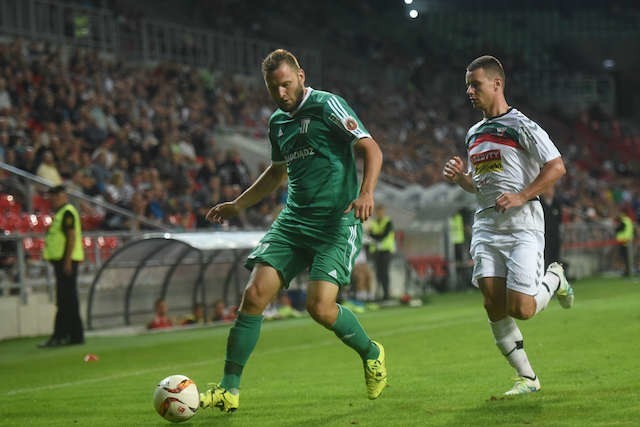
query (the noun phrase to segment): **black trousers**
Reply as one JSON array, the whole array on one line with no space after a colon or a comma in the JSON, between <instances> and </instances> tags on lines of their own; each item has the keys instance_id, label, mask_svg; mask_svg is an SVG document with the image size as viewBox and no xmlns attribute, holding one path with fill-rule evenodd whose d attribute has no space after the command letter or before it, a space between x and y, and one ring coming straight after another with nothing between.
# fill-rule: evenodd
<instances>
[{"instance_id":1,"label":"black trousers","mask_svg":"<svg viewBox=\"0 0 640 427\"><path fill-rule=\"evenodd\" d=\"M57 311L55 321L54 330L52 338L61 341L67 341L73 343L79 343L84 341L84 337L82 321L80 315L79 301L77 287L77 279L79 262L72 261L72 269L69 274L64 271L64 261L51 261L54 268L56 283L56 295Z\"/></svg>"},{"instance_id":2,"label":"black trousers","mask_svg":"<svg viewBox=\"0 0 640 427\"><path fill-rule=\"evenodd\" d=\"M383 297L385 300L390 298L389 292L390 280L390 264L392 257L392 253L388 251L375 251L372 255L375 267L376 277L377 282L381 285L383 292Z\"/></svg>"}]
</instances>

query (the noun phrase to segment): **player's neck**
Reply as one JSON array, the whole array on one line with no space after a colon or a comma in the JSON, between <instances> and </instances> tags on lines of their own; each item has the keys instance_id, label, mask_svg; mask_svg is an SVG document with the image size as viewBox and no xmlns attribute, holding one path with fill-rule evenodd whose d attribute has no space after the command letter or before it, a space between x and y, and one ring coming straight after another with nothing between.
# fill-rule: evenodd
<instances>
[{"instance_id":1,"label":"player's neck","mask_svg":"<svg viewBox=\"0 0 640 427\"><path fill-rule=\"evenodd\" d=\"M510 107L504 98L493 103L493 104L483 111L484 117L487 119L493 118L504 114L508 111Z\"/></svg>"}]
</instances>

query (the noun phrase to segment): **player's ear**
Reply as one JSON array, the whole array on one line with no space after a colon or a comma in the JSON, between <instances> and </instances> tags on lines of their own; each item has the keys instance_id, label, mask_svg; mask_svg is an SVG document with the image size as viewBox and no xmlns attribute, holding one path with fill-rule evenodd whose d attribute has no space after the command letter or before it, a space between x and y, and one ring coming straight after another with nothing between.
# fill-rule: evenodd
<instances>
[{"instance_id":1,"label":"player's ear","mask_svg":"<svg viewBox=\"0 0 640 427\"><path fill-rule=\"evenodd\" d=\"M303 69L301 67L298 72L298 75L303 86L304 86L305 78L305 73Z\"/></svg>"}]
</instances>

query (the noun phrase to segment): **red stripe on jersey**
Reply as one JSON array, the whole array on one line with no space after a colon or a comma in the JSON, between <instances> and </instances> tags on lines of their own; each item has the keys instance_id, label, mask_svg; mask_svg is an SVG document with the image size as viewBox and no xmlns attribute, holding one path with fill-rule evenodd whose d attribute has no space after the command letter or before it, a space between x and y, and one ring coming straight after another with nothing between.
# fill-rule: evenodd
<instances>
[{"instance_id":1,"label":"red stripe on jersey","mask_svg":"<svg viewBox=\"0 0 640 427\"><path fill-rule=\"evenodd\" d=\"M475 147L483 142L491 142L512 147L518 149L523 149L523 147L516 141L509 137L490 134L480 134L469 147L469 151Z\"/></svg>"}]
</instances>

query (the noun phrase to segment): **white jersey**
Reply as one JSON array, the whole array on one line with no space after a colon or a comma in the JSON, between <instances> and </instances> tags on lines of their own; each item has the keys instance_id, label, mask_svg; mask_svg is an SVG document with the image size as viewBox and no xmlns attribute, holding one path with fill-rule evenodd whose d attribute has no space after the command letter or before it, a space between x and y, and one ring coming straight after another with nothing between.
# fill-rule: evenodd
<instances>
[{"instance_id":1,"label":"white jersey","mask_svg":"<svg viewBox=\"0 0 640 427\"><path fill-rule=\"evenodd\" d=\"M559 157L560 153L547 134L539 125L514 108L510 108L507 112L499 116L481 120L470 128L465 138L468 154L469 173L477 190L478 208L473 228L488 228L506 230L525 229L544 230L544 222L542 208L538 201L527 202L522 207L508 209L505 213L498 213L493 207L498 196L503 193L519 193L539 175L541 167L549 161Z\"/></svg>"}]
</instances>

